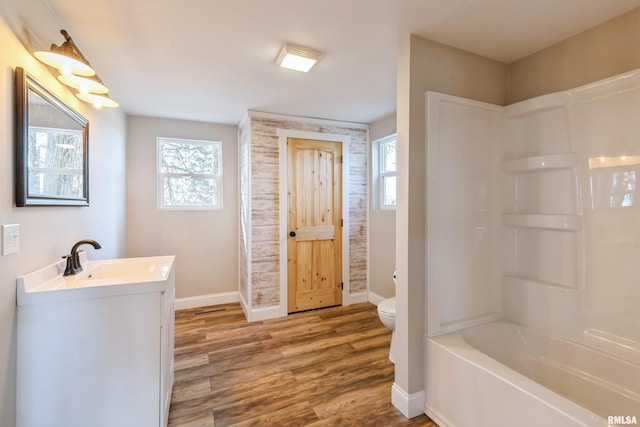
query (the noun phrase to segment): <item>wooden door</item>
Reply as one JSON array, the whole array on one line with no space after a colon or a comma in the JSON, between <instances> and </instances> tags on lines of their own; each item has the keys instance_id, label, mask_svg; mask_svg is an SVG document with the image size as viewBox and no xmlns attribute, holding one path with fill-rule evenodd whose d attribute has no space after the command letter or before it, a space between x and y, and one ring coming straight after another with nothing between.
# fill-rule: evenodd
<instances>
[{"instance_id":1,"label":"wooden door","mask_svg":"<svg viewBox=\"0 0 640 427\"><path fill-rule=\"evenodd\" d=\"M288 312L294 312L342 304L342 250L341 165L341 143L288 138L288 151Z\"/></svg>"}]
</instances>

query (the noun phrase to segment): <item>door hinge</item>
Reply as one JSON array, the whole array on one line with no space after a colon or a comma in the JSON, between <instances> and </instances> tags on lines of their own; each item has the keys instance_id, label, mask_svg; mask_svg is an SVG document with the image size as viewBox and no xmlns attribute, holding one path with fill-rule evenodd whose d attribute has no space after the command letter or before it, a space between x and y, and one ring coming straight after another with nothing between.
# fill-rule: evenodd
<instances>
[{"instance_id":1,"label":"door hinge","mask_svg":"<svg viewBox=\"0 0 640 427\"><path fill-rule=\"evenodd\" d=\"M341 282L341 290L344 290L344 284L345 283Z\"/></svg>"},{"instance_id":2,"label":"door hinge","mask_svg":"<svg viewBox=\"0 0 640 427\"><path fill-rule=\"evenodd\" d=\"M340 162L342 165L343 161L343 155L341 155L340 158Z\"/></svg>"},{"instance_id":3,"label":"door hinge","mask_svg":"<svg viewBox=\"0 0 640 427\"><path fill-rule=\"evenodd\" d=\"M344 221L345 220L341 219L341 227L345 226L344 225Z\"/></svg>"}]
</instances>

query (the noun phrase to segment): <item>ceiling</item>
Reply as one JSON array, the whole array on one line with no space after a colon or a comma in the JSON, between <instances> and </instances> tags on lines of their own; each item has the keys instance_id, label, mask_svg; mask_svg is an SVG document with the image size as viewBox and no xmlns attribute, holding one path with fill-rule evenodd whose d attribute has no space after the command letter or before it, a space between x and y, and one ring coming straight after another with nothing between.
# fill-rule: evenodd
<instances>
[{"instance_id":1,"label":"ceiling","mask_svg":"<svg viewBox=\"0 0 640 427\"><path fill-rule=\"evenodd\" d=\"M500 61L509 63L639 6L639 0L256 0L39 0L52 11L59 26L67 30L128 114L233 124L237 124L248 110L365 123L369 123L396 111L396 59L399 40L412 33ZM306 45L325 54L309 74L282 69L273 63L284 42ZM44 42L61 44L62 36L46 33Z\"/></svg>"}]
</instances>

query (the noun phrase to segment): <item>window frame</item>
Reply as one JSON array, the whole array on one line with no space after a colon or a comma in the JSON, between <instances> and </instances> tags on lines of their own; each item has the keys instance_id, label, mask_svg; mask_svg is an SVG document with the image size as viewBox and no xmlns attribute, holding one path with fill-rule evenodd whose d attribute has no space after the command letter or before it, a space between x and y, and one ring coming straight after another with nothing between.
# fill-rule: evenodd
<instances>
[{"instance_id":1,"label":"window frame","mask_svg":"<svg viewBox=\"0 0 640 427\"><path fill-rule=\"evenodd\" d=\"M180 211L213 210L223 210L223 145L221 141L205 140L189 139L166 137L157 137L156 142L156 161L157 175L156 179L157 185L157 207L159 210ZM220 166L217 174L189 173L168 173L162 172L162 146L165 142L174 143L200 145L205 145L214 147L214 152L219 150L220 158ZM216 198L217 203L213 204L199 205L166 205L164 195L164 177L191 177L209 179L214 179L216 182L216 187L217 191Z\"/></svg>"},{"instance_id":2,"label":"window frame","mask_svg":"<svg viewBox=\"0 0 640 427\"><path fill-rule=\"evenodd\" d=\"M377 175L376 179L377 189L377 208L381 210L386 210L395 211L397 206L397 199L395 205L384 204L384 182L386 178L392 177L396 177L396 195L397 193L397 134L393 134L374 141L377 155L377 170L376 168ZM384 145L394 140L396 144L396 171L386 171L383 169L384 165L383 159L384 157L382 152Z\"/></svg>"}]
</instances>

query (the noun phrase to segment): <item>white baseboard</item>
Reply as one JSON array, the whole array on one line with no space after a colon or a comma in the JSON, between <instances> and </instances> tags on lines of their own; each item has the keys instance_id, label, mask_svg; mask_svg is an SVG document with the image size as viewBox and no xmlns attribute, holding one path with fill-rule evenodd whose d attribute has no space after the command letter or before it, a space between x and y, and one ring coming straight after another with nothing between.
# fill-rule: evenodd
<instances>
[{"instance_id":1,"label":"white baseboard","mask_svg":"<svg viewBox=\"0 0 640 427\"><path fill-rule=\"evenodd\" d=\"M385 299L388 299L373 292L368 292L368 301L373 304L377 306Z\"/></svg>"},{"instance_id":2,"label":"white baseboard","mask_svg":"<svg viewBox=\"0 0 640 427\"><path fill-rule=\"evenodd\" d=\"M244 298L240 295L237 299L240 303L247 319L249 322L266 320L283 317L283 314L280 306L273 306L257 308L250 308ZM368 301L368 292L361 292L359 293L349 294L348 299L344 305L348 305L362 303Z\"/></svg>"},{"instance_id":3,"label":"white baseboard","mask_svg":"<svg viewBox=\"0 0 640 427\"><path fill-rule=\"evenodd\" d=\"M360 292L358 293L348 294L348 299L344 305L349 305L367 302L368 301L367 292Z\"/></svg>"},{"instance_id":4,"label":"white baseboard","mask_svg":"<svg viewBox=\"0 0 640 427\"><path fill-rule=\"evenodd\" d=\"M272 306L268 307L256 308L249 310L247 318L249 322L265 320L282 317L280 309L280 306Z\"/></svg>"},{"instance_id":5,"label":"white baseboard","mask_svg":"<svg viewBox=\"0 0 640 427\"><path fill-rule=\"evenodd\" d=\"M392 387L392 397L391 395L392 404L407 418L412 418L419 415L424 414L426 399L424 390L415 393L409 394L400 387L395 382Z\"/></svg>"},{"instance_id":6,"label":"white baseboard","mask_svg":"<svg viewBox=\"0 0 640 427\"><path fill-rule=\"evenodd\" d=\"M437 412L431 411L427 405L425 408L425 414L433 421L439 426L442 427L454 426L454 424L452 423L445 417L440 416Z\"/></svg>"},{"instance_id":7,"label":"white baseboard","mask_svg":"<svg viewBox=\"0 0 640 427\"><path fill-rule=\"evenodd\" d=\"M181 298L177 298L175 304L176 310L201 307L218 305L236 302L240 302L240 304L248 321L258 321L281 317L279 306L273 306L261 308L250 309L244 298L237 292L228 292L226 293L211 294L201 296Z\"/></svg>"},{"instance_id":8,"label":"white baseboard","mask_svg":"<svg viewBox=\"0 0 640 427\"><path fill-rule=\"evenodd\" d=\"M273 306L249 310L246 301L237 292L230 292L204 295L192 297L176 298L175 305L176 310L218 305L236 302L240 302L246 316L252 321L265 320L282 316L279 306ZM385 298L373 293L361 292L348 295L347 305L362 303L367 301L377 305Z\"/></svg>"},{"instance_id":9,"label":"white baseboard","mask_svg":"<svg viewBox=\"0 0 640 427\"><path fill-rule=\"evenodd\" d=\"M224 293L210 294L200 296L180 298L176 298L175 303L175 309L177 310L201 307L225 304L229 303L238 302L239 300L238 292L228 292Z\"/></svg>"},{"instance_id":10,"label":"white baseboard","mask_svg":"<svg viewBox=\"0 0 640 427\"><path fill-rule=\"evenodd\" d=\"M239 294L239 301L242 309L244 313L246 319L249 319L249 307L247 302L243 295L240 292Z\"/></svg>"}]
</instances>

